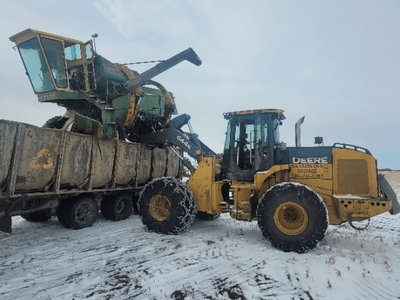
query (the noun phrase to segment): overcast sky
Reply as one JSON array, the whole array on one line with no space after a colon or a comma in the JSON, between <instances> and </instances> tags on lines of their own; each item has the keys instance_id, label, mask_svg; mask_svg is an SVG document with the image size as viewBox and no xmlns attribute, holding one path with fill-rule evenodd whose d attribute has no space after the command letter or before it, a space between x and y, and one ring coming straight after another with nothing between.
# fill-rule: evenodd
<instances>
[{"instance_id":1,"label":"overcast sky","mask_svg":"<svg viewBox=\"0 0 400 300\"><path fill-rule=\"evenodd\" d=\"M63 114L65 110L53 104L40 104L33 92L18 54L13 49L9 37L27 28L35 29L86 41L96 32L99 36L96 41L97 52L112 61L122 63L166 59L189 47L195 50L204 63L200 67L184 62L154 79L174 93L179 113L186 113L192 116L191 125L204 142L217 152L222 152L226 122L221 114L228 111L265 108L281 108L287 117L281 129L281 139L290 146L294 146L294 124L302 115L306 116L302 129L302 146L314 146L314 137L322 135L326 146L339 142L357 145L369 149L378 161L378 167L400 169L400 0L357 0L260 1L216 0L204 1L98 0L91 1L23 0L2 0L0 15L0 61L1 65L0 80L2 94L0 118L21 121L41 126L50 117ZM131 67L142 72L153 65Z\"/></svg>"}]
</instances>

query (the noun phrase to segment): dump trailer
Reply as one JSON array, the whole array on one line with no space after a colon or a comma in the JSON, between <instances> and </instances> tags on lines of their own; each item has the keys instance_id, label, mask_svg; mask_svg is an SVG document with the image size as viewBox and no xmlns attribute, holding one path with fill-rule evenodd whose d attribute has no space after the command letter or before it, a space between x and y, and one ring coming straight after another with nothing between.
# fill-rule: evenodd
<instances>
[{"instance_id":1,"label":"dump trailer","mask_svg":"<svg viewBox=\"0 0 400 300\"><path fill-rule=\"evenodd\" d=\"M228 123L223 154L217 155L202 143L193 132L184 133L181 128L168 128L139 137L140 141L149 143L154 141L165 146L173 144L198 161L196 168L187 161L186 165L193 172L186 184L174 178L158 178L146 184L140 194L138 206L144 224L149 230L162 233L178 233L188 229L195 214L200 219L211 220L216 218L222 213L229 213L233 219L250 222L256 220L264 236L278 249L302 253L314 248L324 237L328 225L338 225L348 221L355 229L363 229L357 222L364 221L386 212L393 214L400 214L400 207L396 195L384 177L378 173L376 160L368 149L344 143L336 143L332 146L325 146L321 143L313 147L302 147L300 141L300 126L304 118L298 121L296 127L296 146L288 147L280 139L279 128L285 118L282 109L258 109L225 113L224 116Z\"/></svg>"},{"instance_id":2,"label":"dump trailer","mask_svg":"<svg viewBox=\"0 0 400 300\"><path fill-rule=\"evenodd\" d=\"M142 187L152 179L165 176L179 178L182 173L182 163L178 156L180 149L163 148L149 149L148 145L114 139L99 138L92 135L75 133L64 130L44 128L18 122L0 120L0 231L11 232L11 216L20 215L30 221L44 221L55 215L64 227L78 229L93 225L100 208L104 217L115 221L125 219L131 214L136 196Z\"/></svg>"}]
</instances>

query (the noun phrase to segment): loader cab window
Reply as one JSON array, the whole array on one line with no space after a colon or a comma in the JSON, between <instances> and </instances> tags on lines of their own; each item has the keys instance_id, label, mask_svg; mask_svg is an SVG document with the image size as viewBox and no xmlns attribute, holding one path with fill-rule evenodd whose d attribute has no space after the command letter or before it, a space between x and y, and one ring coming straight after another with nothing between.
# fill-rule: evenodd
<instances>
[{"instance_id":1,"label":"loader cab window","mask_svg":"<svg viewBox=\"0 0 400 300\"><path fill-rule=\"evenodd\" d=\"M254 161L254 152L256 144L255 143L256 139L254 125L253 123L241 122L236 125L235 133L236 163L241 169L251 169Z\"/></svg>"},{"instance_id":2,"label":"loader cab window","mask_svg":"<svg viewBox=\"0 0 400 300\"><path fill-rule=\"evenodd\" d=\"M38 41L35 37L18 45L18 49L26 69L29 78L35 93L37 94L54 90L54 88L49 71L46 64L44 56L42 52Z\"/></svg>"},{"instance_id":3,"label":"loader cab window","mask_svg":"<svg viewBox=\"0 0 400 300\"><path fill-rule=\"evenodd\" d=\"M280 139L279 126L281 125L281 121L277 118L275 118L272 123L274 136L274 145L276 145L280 143Z\"/></svg>"},{"instance_id":4,"label":"loader cab window","mask_svg":"<svg viewBox=\"0 0 400 300\"><path fill-rule=\"evenodd\" d=\"M253 114L248 115L236 115L231 118L228 125L226 136L224 153L230 153L229 156L231 157L230 161L243 170L248 170L253 168L256 160L257 149L261 146L267 144L266 138L267 136L261 128L266 128L266 124L261 124L260 120Z\"/></svg>"},{"instance_id":5,"label":"loader cab window","mask_svg":"<svg viewBox=\"0 0 400 300\"><path fill-rule=\"evenodd\" d=\"M275 156L275 145L279 143L279 129L280 121L284 116L271 111L266 111L256 111L232 113L227 113L224 115L228 122L223 158L221 164L221 171L225 174L226 178L233 180L246 181L250 182L254 180L254 174L261 171L266 171L274 164Z\"/></svg>"}]
</instances>

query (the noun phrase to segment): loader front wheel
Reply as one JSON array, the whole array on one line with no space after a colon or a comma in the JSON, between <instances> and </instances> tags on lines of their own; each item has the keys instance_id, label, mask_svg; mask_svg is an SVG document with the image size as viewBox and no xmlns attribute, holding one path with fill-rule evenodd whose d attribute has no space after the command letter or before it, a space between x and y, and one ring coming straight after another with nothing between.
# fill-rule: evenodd
<instances>
[{"instance_id":1,"label":"loader front wheel","mask_svg":"<svg viewBox=\"0 0 400 300\"><path fill-rule=\"evenodd\" d=\"M260 198L257 210L258 224L265 238L269 240L273 246L286 252L292 252L303 253L315 248L318 243L323 239L329 222L327 210L325 205L321 198L313 191L304 185L289 183L283 183L275 186L270 189Z\"/></svg>"},{"instance_id":2,"label":"loader front wheel","mask_svg":"<svg viewBox=\"0 0 400 300\"><path fill-rule=\"evenodd\" d=\"M84 196L76 199L68 210L67 213L67 222L70 227L74 229L81 229L86 227L90 227L96 219L98 214L98 206L95 200L88 196Z\"/></svg>"},{"instance_id":3,"label":"loader front wheel","mask_svg":"<svg viewBox=\"0 0 400 300\"><path fill-rule=\"evenodd\" d=\"M149 231L166 234L179 234L186 230L194 221L196 214L196 208L193 196L189 190L185 185L175 178L169 177L164 178L159 178L152 181L145 186L139 196L138 205L139 213L142 217L142 221Z\"/></svg>"}]
</instances>

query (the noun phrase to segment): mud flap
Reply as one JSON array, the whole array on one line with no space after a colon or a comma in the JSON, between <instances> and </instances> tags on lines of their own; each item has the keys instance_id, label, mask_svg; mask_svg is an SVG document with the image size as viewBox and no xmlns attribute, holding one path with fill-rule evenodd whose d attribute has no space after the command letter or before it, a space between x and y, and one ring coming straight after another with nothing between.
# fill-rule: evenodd
<instances>
[{"instance_id":1,"label":"mud flap","mask_svg":"<svg viewBox=\"0 0 400 300\"><path fill-rule=\"evenodd\" d=\"M1 231L5 232L10 233L12 232L11 228L12 222L12 220L10 216L3 216L5 217L0 217L0 231Z\"/></svg>"},{"instance_id":2,"label":"mud flap","mask_svg":"<svg viewBox=\"0 0 400 300\"><path fill-rule=\"evenodd\" d=\"M386 179L382 174L379 174L378 177L378 183L381 187L388 198L388 199L392 201L392 207L390 211L389 212L393 215L400 213L400 205L397 198L395 193L390 185Z\"/></svg>"}]
</instances>

